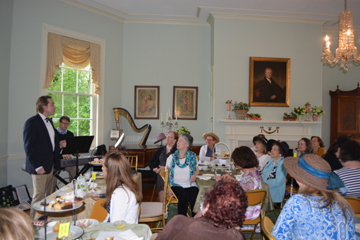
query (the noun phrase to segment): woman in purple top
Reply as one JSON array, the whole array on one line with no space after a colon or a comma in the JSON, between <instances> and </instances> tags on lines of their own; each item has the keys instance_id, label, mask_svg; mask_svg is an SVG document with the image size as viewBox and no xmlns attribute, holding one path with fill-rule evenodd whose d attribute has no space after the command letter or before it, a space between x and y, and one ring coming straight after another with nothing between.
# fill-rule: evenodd
<instances>
[{"instance_id":1,"label":"woman in purple top","mask_svg":"<svg viewBox=\"0 0 360 240\"><path fill-rule=\"evenodd\" d=\"M261 180L261 176L257 169L259 163L254 153L250 148L245 146L242 146L235 149L232 154L230 158L234 161L236 168L237 168L243 171L242 175L235 178L239 181L241 187L246 191L261 189L262 187ZM255 206L248 206L245 214L246 220L253 219L257 218L260 214L261 208L261 204ZM229 179L234 179L230 175L226 174L220 178Z\"/></svg>"}]
</instances>

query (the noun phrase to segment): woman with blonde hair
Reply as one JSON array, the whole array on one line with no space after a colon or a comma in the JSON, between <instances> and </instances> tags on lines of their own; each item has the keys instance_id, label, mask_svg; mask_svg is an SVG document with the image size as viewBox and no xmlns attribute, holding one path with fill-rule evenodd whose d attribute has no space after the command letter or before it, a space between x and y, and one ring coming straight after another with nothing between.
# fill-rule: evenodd
<instances>
[{"instance_id":1,"label":"woman with blonde hair","mask_svg":"<svg viewBox=\"0 0 360 240\"><path fill-rule=\"evenodd\" d=\"M325 160L318 156L313 154L307 154L299 158L289 157L284 160L284 165L291 176L295 178L300 187L298 193L290 198L286 203L281 212L271 233L277 240L282 239L355 239L355 225L354 214L351 208L344 198L339 195L338 191L346 189L344 184L341 180L335 173L331 172L331 167Z\"/></svg>"},{"instance_id":2,"label":"woman with blonde hair","mask_svg":"<svg viewBox=\"0 0 360 240\"><path fill-rule=\"evenodd\" d=\"M14 208L0 208L0 240L34 240L34 232L31 220L29 216L21 210Z\"/></svg>"},{"instance_id":3,"label":"woman with blonde hair","mask_svg":"<svg viewBox=\"0 0 360 240\"><path fill-rule=\"evenodd\" d=\"M138 207L142 200L142 194L133 179L130 164L127 158L122 154L118 152L109 152L105 157L102 169L107 182L106 193L106 197L104 203L101 205L107 210L108 214L104 222L110 222L112 223L119 220L124 220L130 224L138 224Z\"/></svg>"}]
</instances>

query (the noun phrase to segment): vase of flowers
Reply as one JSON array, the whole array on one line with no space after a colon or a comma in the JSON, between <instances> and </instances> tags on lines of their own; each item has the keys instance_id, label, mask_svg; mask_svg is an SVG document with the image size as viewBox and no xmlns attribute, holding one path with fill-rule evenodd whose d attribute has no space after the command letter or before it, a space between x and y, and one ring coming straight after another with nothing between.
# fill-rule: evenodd
<instances>
[{"instance_id":1,"label":"vase of flowers","mask_svg":"<svg viewBox=\"0 0 360 240\"><path fill-rule=\"evenodd\" d=\"M310 114L312 117L313 121L318 121L318 117L321 117L324 113L325 115L325 110L324 112L323 107L317 107L315 106L310 109Z\"/></svg>"},{"instance_id":2,"label":"vase of flowers","mask_svg":"<svg viewBox=\"0 0 360 240\"><path fill-rule=\"evenodd\" d=\"M300 106L302 107L295 108L293 109L294 111L298 116L298 120L301 121L301 117L305 115L306 113L306 107L304 106Z\"/></svg>"},{"instance_id":3,"label":"vase of flowers","mask_svg":"<svg viewBox=\"0 0 360 240\"><path fill-rule=\"evenodd\" d=\"M191 134L191 131L186 128L188 127L185 126L180 127L176 132L178 135L179 135L183 133Z\"/></svg>"},{"instance_id":4,"label":"vase of flowers","mask_svg":"<svg viewBox=\"0 0 360 240\"><path fill-rule=\"evenodd\" d=\"M246 103L242 103L244 102L237 103L235 100L235 103L233 105L233 109L232 109L235 113L236 119L239 120L245 120L246 115L250 108L250 106Z\"/></svg>"}]
</instances>

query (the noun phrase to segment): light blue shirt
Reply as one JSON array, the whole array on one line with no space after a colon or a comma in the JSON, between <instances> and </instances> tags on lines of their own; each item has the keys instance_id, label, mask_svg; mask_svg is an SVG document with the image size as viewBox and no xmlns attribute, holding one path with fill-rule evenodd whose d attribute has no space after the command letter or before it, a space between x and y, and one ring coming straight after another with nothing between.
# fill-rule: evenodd
<instances>
[{"instance_id":1,"label":"light blue shirt","mask_svg":"<svg viewBox=\"0 0 360 240\"><path fill-rule=\"evenodd\" d=\"M301 194L296 194L289 199L283 208L271 233L278 240L287 239L304 239L308 240L329 239L344 239L348 240L355 239L355 220L350 212L346 207L347 215L347 221L345 225L345 218L340 205L338 202L333 202L332 206L321 208L325 204L321 202L322 196L305 195Z\"/></svg>"}]
</instances>

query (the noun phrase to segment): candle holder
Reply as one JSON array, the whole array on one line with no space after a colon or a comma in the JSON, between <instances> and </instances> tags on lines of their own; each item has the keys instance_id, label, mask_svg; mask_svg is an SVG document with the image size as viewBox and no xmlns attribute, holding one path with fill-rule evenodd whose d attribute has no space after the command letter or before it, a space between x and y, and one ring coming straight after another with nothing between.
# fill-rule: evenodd
<instances>
[{"instance_id":1,"label":"candle holder","mask_svg":"<svg viewBox=\"0 0 360 240\"><path fill-rule=\"evenodd\" d=\"M305 105L306 109L306 117L305 121L310 121L309 113L310 111L310 104L308 101Z\"/></svg>"},{"instance_id":2,"label":"candle holder","mask_svg":"<svg viewBox=\"0 0 360 240\"><path fill-rule=\"evenodd\" d=\"M174 132L178 129L178 125L179 126L177 121L174 122L176 123L173 123L171 118L169 116L166 123L165 124L162 120L160 124L160 125L162 132L163 132L167 135L169 132L174 131Z\"/></svg>"}]
</instances>

